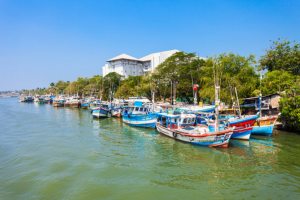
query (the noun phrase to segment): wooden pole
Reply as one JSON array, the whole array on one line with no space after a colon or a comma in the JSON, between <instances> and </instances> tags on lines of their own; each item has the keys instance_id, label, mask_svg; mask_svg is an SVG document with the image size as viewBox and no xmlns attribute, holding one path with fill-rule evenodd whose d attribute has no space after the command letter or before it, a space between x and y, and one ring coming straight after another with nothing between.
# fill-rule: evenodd
<instances>
[{"instance_id":1,"label":"wooden pole","mask_svg":"<svg viewBox=\"0 0 300 200\"><path fill-rule=\"evenodd\" d=\"M241 117L241 113L240 106L239 102L238 95L236 87L235 86L235 91L237 102L238 109L239 117Z\"/></svg>"}]
</instances>

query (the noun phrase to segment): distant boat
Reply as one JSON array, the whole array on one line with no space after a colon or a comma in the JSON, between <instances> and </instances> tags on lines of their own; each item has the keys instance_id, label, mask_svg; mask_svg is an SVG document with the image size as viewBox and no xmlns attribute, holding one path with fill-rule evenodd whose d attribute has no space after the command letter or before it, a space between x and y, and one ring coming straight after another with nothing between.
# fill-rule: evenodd
<instances>
[{"instance_id":1,"label":"distant boat","mask_svg":"<svg viewBox=\"0 0 300 200\"><path fill-rule=\"evenodd\" d=\"M92 110L92 116L96 118L107 118L112 117L111 108L109 104L101 104L100 107L96 108Z\"/></svg>"},{"instance_id":2,"label":"distant boat","mask_svg":"<svg viewBox=\"0 0 300 200\"><path fill-rule=\"evenodd\" d=\"M156 113L152 112L151 108L143 105L143 102L135 102L133 107L129 107L125 108L122 114L123 122L131 126L143 127L148 128L155 128L156 124L156 121L157 117Z\"/></svg>"},{"instance_id":3,"label":"distant boat","mask_svg":"<svg viewBox=\"0 0 300 200\"><path fill-rule=\"evenodd\" d=\"M64 107L70 107L71 103L71 98L66 98L64 102Z\"/></svg>"},{"instance_id":4,"label":"distant boat","mask_svg":"<svg viewBox=\"0 0 300 200\"><path fill-rule=\"evenodd\" d=\"M98 109L99 108L101 104L101 100L95 100L91 102L90 101L89 108L91 111L91 113L94 109Z\"/></svg>"},{"instance_id":5,"label":"distant boat","mask_svg":"<svg viewBox=\"0 0 300 200\"><path fill-rule=\"evenodd\" d=\"M258 118L253 127L252 134L254 135L258 135L271 136L273 132L274 126L278 118L278 116L264 116L266 117L262 117Z\"/></svg>"},{"instance_id":6,"label":"distant boat","mask_svg":"<svg viewBox=\"0 0 300 200\"><path fill-rule=\"evenodd\" d=\"M65 98L62 96L58 96L60 97L57 97L53 99L53 104L52 102L53 107L64 107L65 102Z\"/></svg>"},{"instance_id":7,"label":"distant boat","mask_svg":"<svg viewBox=\"0 0 300 200\"><path fill-rule=\"evenodd\" d=\"M70 100L70 107L75 108L80 108L81 104L79 97L72 97Z\"/></svg>"},{"instance_id":8,"label":"distant boat","mask_svg":"<svg viewBox=\"0 0 300 200\"><path fill-rule=\"evenodd\" d=\"M196 126L196 114L184 114L176 115L164 113L158 113L158 117L156 127L159 132L169 137L185 142L197 145L212 147L228 147L231 136L233 132L233 128L229 128L224 130L213 132L215 131L210 131L208 127L204 125Z\"/></svg>"},{"instance_id":9,"label":"distant boat","mask_svg":"<svg viewBox=\"0 0 300 200\"><path fill-rule=\"evenodd\" d=\"M122 113L122 108L120 107L113 107L111 111L113 117L121 117Z\"/></svg>"},{"instance_id":10,"label":"distant boat","mask_svg":"<svg viewBox=\"0 0 300 200\"><path fill-rule=\"evenodd\" d=\"M112 110L111 110L113 118L114 117L121 117L122 115L122 111L126 104L125 104L124 100L116 99L114 99L111 104L112 106Z\"/></svg>"},{"instance_id":11,"label":"distant boat","mask_svg":"<svg viewBox=\"0 0 300 200\"><path fill-rule=\"evenodd\" d=\"M90 101L87 99L83 99L81 102L81 108L84 109L88 109L90 104Z\"/></svg>"},{"instance_id":12,"label":"distant boat","mask_svg":"<svg viewBox=\"0 0 300 200\"><path fill-rule=\"evenodd\" d=\"M19 98L19 102L31 103L34 102L34 97L30 96L31 95L27 96L21 95Z\"/></svg>"},{"instance_id":13,"label":"distant boat","mask_svg":"<svg viewBox=\"0 0 300 200\"><path fill-rule=\"evenodd\" d=\"M54 108L55 107L64 107L64 100L60 99L56 100L54 100L52 104Z\"/></svg>"}]
</instances>

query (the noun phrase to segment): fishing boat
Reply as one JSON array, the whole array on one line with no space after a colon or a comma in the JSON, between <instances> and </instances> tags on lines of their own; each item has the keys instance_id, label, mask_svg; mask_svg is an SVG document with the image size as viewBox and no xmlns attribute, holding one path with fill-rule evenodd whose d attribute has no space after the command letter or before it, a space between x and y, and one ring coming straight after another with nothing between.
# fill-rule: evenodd
<instances>
[{"instance_id":1,"label":"fishing boat","mask_svg":"<svg viewBox=\"0 0 300 200\"><path fill-rule=\"evenodd\" d=\"M111 111L112 115L112 117L121 117L122 113L122 108L120 107L113 107Z\"/></svg>"},{"instance_id":2,"label":"fishing boat","mask_svg":"<svg viewBox=\"0 0 300 200\"><path fill-rule=\"evenodd\" d=\"M28 96L21 95L19 98L19 102L31 103L34 102L34 98L31 96L30 95Z\"/></svg>"},{"instance_id":3,"label":"fishing boat","mask_svg":"<svg viewBox=\"0 0 300 200\"><path fill-rule=\"evenodd\" d=\"M54 108L55 107L64 107L65 100L61 98L57 98L59 99L54 99L52 104Z\"/></svg>"},{"instance_id":4,"label":"fishing boat","mask_svg":"<svg viewBox=\"0 0 300 200\"><path fill-rule=\"evenodd\" d=\"M112 106L112 110L111 110L113 118L114 117L118 117L119 119L122 115L122 112L123 108L127 107L128 106L128 102L124 102L126 101L122 99L114 99L111 104Z\"/></svg>"},{"instance_id":5,"label":"fishing boat","mask_svg":"<svg viewBox=\"0 0 300 200\"><path fill-rule=\"evenodd\" d=\"M100 107L96 108L95 107L92 111L92 116L96 118L107 118L112 117L111 108L110 104L106 103L107 104L101 104Z\"/></svg>"},{"instance_id":6,"label":"fishing boat","mask_svg":"<svg viewBox=\"0 0 300 200\"><path fill-rule=\"evenodd\" d=\"M81 102L81 108L84 109L88 109L90 104L90 101L87 99L83 99Z\"/></svg>"},{"instance_id":7,"label":"fishing boat","mask_svg":"<svg viewBox=\"0 0 300 200\"><path fill-rule=\"evenodd\" d=\"M267 115L263 116L263 110L265 111L269 111L270 107L276 107L276 103L277 104L279 108L279 98L280 98L279 94L274 94L270 95L269 99L267 99L263 100L262 94L261 91L258 97L258 98L255 98L254 99L254 106L259 112L259 117L256 121L253 127L252 134L255 135L271 136L273 132L274 126L280 114L281 113L274 115L269 116ZM262 73L260 73L260 82L262 78ZM274 99L270 98L275 95ZM256 103L256 99L259 101L257 102ZM261 88L261 83L260 86Z\"/></svg>"},{"instance_id":8,"label":"fishing boat","mask_svg":"<svg viewBox=\"0 0 300 200\"><path fill-rule=\"evenodd\" d=\"M233 128L227 128L223 130L213 132L209 130L208 126L202 125L197 126L196 119L196 114L182 114L178 115L163 113L157 113L158 117L156 125L157 131L164 135L174 139L193 144L198 145L212 147L222 147L227 148L233 131Z\"/></svg>"},{"instance_id":9,"label":"fishing boat","mask_svg":"<svg viewBox=\"0 0 300 200\"><path fill-rule=\"evenodd\" d=\"M89 109L91 110L91 112L94 110L99 108L101 104L101 100L96 100L92 101L89 105Z\"/></svg>"},{"instance_id":10,"label":"fishing boat","mask_svg":"<svg viewBox=\"0 0 300 200\"><path fill-rule=\"evenodd\" d=\"M147 106L144 105L143 102L141 102L137 101L139 102L134 102L134 106L125 108L122 114L123 122L131 126L143 127L148 128L155 128L156 124L157 115L153 112L152 111L151 107Z\"/></svg>"},{"instance_id":11,"label":"fishing boat","mask_svg":"<svg viewBox=\"0 0 300 200\"><path fill-rule=\"evenodd\" d=\"M235 88L236 102L236 106L234 107L233 105L233 109L227 109L226 112L230 111L230 114L222 117L223 122L223 126L224 124L230 127L235 127L234 131L231 138L234 139L249 140L251 135L254 123L255 123L259 116L258 114L254 115L244 115L242 116L239 102L238 93L236 87ZM237 116L233 115L237 112Z\"/></svg>"},{"instance_id":12,"label":"fishing boat","mask_svg":"<svg viewBox=\"0 0 300 200\"><path fill-rule=\"evenodd\" d=\"M72 97L70 100L70 107L75 108L80 108L81 104L80 99L79 97Z\"/></svg>"},{"instance_id":13,"label":"fishing boat","mask_svg":"<svg viewBox=\"0 0 300 200\"><path fill-rule=\"evenodd\" d=\"M253 127L252 134L255 135L271 136L273 132L274 126L278 118L278 116L264 116L266 117L262 117L258 118Z\"/></svg>"},{"instance_id":14,"label":"fishing boat","mask_svg":"<svg viewBox=\"0 0 300 200\"><path fill-rule=\"evenodd\" d=\"M234 131L232 135L232 139L236 139L249 140L250 137L252 132L253 127L257 119L258 119L258 115L250 115L246 116L236 117L228 119L228 126L231 127L235 127Z\"/></svg>"},{"instance_id":15,"label":"fishing boat","mask_svg":"<svg viewBox=\"0 0 300 200\"><path fill-rule=\"evenodd\" d=\"M69 97L67 98L66 98L64 103L64 107L70 107L71 103L71 98Z\"/></svg>"},{"instance_id":16,"label":"fishing boat","mask_svg":"<svg viewBox=\"0 0 300 200\"><path fill-rule=\"evenodd\" d=\"M34 100L35 102L39 104L43 104L47 103L47 100L45 100L45 96L36 96Z\"/></svg>"},{"instance_id":17,"label":"fishing boat","mask_svg":"<svg viewBox=\"0 0 300 200\"><path fill-rule=\"evenodd\" d=\"M45 95L44 98L44 103L48 104L52 103L52 99L50 95Z\"/></svg>"}]
</instances>

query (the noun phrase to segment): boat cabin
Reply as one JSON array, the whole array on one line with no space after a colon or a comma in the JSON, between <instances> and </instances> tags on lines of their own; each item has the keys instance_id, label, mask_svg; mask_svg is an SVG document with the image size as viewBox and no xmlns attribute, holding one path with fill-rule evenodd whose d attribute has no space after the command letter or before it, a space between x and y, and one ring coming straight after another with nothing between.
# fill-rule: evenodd
<instances>
[{"instance_id":1,"label":"boat cabin","mask_svg":"<svg viewBox=\"0 0 300 200\"><path fill-rule=\"evenodd\" d=\"M157 119L157 120L160 124L161 125L167 128L176 129L179 127L183 127L194 126L196 123L196 115L192 114L186 114L176 115L164 113L159 113Z\"/></svg>"},{"instance_id":2,"label":"boat cabin","mask_svg":"<svg viewBox=\"0 0 300 200\"><path fill-rule=\"evenodd\" d=\"M106 110L110 110L111 109L111 105L108 103L104 104L102 104L101 103L100 108Z\"/></svg>"},{"instance_id":3,"label":"boat cabin","mask_svg":"<svg viewBox=\"0 0 300 200\"><path fill-rule=\"evenodd\" d=\"M125 114L129 114L140 115L148 114L150 112L150 108L146 107L135 106L133 107L125 107L124 110Z\"/></svg>"}]
</instances>

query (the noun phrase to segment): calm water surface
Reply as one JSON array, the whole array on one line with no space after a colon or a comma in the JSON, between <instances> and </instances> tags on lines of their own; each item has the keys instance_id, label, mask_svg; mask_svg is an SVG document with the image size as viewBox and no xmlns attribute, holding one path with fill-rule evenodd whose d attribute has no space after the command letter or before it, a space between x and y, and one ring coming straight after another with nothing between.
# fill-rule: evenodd
<instances>
[{"instance_id":1,"label":"calm water surface","mask_svg":"<svg viewBox=\"0 0 300 200\"><path fill-rule=\"evenodd\" d=\"M252 138L249 142L233 141L228 149L216 149L195 146L178 142L158 134L155 130L129 127L117 119L94 120L88 110L60 108L54 108L49 105L43 105L20 103L14 98L9 99L0 99L0 199L138 199L247 199L251 198L268 199L300 199L300 134L275 131L273 138L261 137Z\"/></svg>"}]
</instances>

